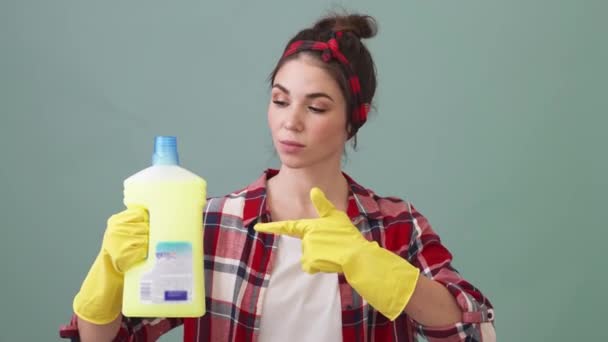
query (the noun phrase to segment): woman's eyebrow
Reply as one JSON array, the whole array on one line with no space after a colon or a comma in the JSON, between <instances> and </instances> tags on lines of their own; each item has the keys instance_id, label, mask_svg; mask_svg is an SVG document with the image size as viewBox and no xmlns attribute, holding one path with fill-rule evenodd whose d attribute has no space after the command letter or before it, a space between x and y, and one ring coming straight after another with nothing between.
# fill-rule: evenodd
<instances>
[{"instance_id":1,"label":"woman's eyebrow","mask_svg":"<svg viewBox=\"0 0 608 342\"><path fill-rule=\"evenodd\" d=\"M334 102L333 98L327 94L322 92L314 92L316 93L311 93L306 95L306 97L312 99L320 97L323 97L328 99L333 102Z\"/></svg>"},{"instance_id":2,"label":"woman's eyebrow","mask_svg":"<svg viewBox=\"0 0 608 342\"><path fill-rule=\"evenodd\" d=\"M317 92L313 93L310 93L306 95L306 97L312 99L322 97L326 98L333 102L335 102L333 98L326 93L322 92ZM273 84L273 88L276 88L280 90L288 95L290 94L289 90L285 87L278 83Z\"/></svg>"},{"instance_id":3,"label":"woman's eyebrow","mask_svg":"<svg viewBox=\"0 0 608 342\"><path fill-rule=\"evenodd\" d=\"M275 83L272 88L277 88L288 95L290 94L289 90L280 84L276 83Z\"/></svg>"}]
</instances>

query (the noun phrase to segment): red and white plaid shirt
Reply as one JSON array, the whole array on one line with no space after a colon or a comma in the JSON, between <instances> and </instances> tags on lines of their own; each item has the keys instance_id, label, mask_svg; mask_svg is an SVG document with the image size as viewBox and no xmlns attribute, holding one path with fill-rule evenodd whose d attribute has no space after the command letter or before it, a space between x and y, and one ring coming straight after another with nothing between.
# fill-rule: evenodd
<instances>
[{"instance_id":1,"label":"red and white plaid shirt","mask_svg":"<svg viewBox=\"0 0 608 342\"><path fill-rule=\"evenodd\" d=\"M278 240L273 235L256 232L253 227L258 222L268 222L269 214L266 201L266 180L276 174L277 170L267 170L260 178L246 188L223 197L208 199L204 215L204 255L206 302L206 314L201 318L169 319L165 318L153 319L124 318L122 327L116 340L143 341L152 341L178 325L184 324L184 341L190 342L215 341L256 341L258 337L263 298L271 276L273 257L276 253ZM494 341L494 317L492 305L480 291L461 277L451 265L452 257L426 219L410 203L396 198L380 197L345 175L350 187L347 213L354 224L368 240L374 240L383 247L401 256L420 269L422 275L444 284L457 301L463 312L461 323L439 328L431 328L420 325L403 313L395 320L391 322L372 307L352 289L343 276L339 274L339 287L342 310L342 333L344 341L417 341L416 336L423 336L430 341Z\"/></svg>"}]
</instances>

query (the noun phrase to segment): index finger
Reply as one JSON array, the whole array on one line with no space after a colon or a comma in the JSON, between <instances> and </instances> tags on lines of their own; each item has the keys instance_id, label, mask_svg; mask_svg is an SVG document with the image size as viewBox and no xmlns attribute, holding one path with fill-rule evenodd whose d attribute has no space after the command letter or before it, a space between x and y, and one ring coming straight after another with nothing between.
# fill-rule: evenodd
<instances>
[{"instance_id":1,"label":"index finger","mask_svg":"<svg viewBox=\"0 0 608 342\"><path fill-rule=\"evenodd\" d=\"M307 225L305 220L287 220L285 221L281 221L266 223L259 223L254 226L254 229L259 232L276 234L281 235L285 235L301 239L305 235L308 230Z\"/></svg>"}]
</instances>

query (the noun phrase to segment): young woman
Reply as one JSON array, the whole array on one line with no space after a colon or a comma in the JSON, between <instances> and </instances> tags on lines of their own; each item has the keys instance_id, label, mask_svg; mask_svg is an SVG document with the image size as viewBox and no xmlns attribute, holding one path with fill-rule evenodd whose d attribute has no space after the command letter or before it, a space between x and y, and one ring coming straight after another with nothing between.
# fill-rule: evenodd
<instances>
[{"instance_id":1,"label":"young woman","mask_svg":"<svg viewBox=\"0 0 608 342\"><path fill-rule=\"evenodd\" d=\"M272 87L268 112L268 123L281 163L280 170L267 170L252 184L225 197L209 199L204 212L204 241L207 313L202 317L190 319L141 319L121 317L122 275L132 265L144 259L147 248L148 215L144 209L128 209L109 219L101 251L73 302L82 341L106 341L131 338L138 341L152 341L175 326L184 324L184 341L415 341L417 336L424 336L430 341L495 341L493 307L480 291L463 279L451 265L451 256L425 218L408 201L380 196L359 184L340 169L346 142L356 139L357 131L364 125L376 88L375 68L371 55L361 40L375 35L376 26L372 17L358 15L322 17L313 27L302 30L289 41L271 76Z\"/></svg>"}]
</instances>

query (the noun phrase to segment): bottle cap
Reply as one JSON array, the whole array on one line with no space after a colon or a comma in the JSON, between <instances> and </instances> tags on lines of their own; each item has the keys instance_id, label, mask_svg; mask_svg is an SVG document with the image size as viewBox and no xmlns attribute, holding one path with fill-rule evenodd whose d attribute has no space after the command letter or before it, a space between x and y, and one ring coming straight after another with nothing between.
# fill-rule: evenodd
<instances>
[{"instance_id":1,"label":"bottle cap","mask_svg":"<svg viewBox=\"0 0 608 342\"><path fill-rule=\"evenodd\" d=\"M177 149L177 138L174 136L155 136L154 152L152 162L153 165L179 165L179 159Z\"/></svg>"}]
</instances>

